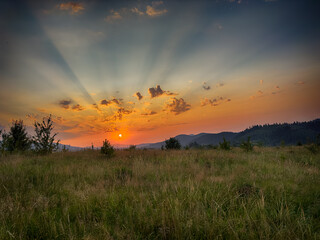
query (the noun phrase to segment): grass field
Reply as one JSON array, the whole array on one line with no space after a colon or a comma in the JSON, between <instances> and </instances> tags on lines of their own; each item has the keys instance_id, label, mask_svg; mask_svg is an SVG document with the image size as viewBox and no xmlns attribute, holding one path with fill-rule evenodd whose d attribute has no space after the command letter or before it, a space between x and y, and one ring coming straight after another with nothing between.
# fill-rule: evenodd
<instances>
[{"instance_id":1,"label":"grass field","mask_svg":"<svg viewBox=\"0 0 320 240\"><path fill-rule=\"evenodd\" d=\"M97 151L91 151L58 153L47 156L26 156L12 155L0 157L0 239L320 239L320 154L313 154L303 147L286 147L282 148L257 148L250 154L235 148L230 151L212 150L190 150L172 151L150 150L116 151L116 157L107 160Z\"/></svg>"}]
</instances>

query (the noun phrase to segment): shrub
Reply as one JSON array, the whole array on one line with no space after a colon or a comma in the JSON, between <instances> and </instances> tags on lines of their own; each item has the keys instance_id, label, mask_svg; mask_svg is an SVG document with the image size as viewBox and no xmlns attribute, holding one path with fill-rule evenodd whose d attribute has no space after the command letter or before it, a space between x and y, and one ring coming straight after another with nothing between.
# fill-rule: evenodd
<instances>
[{"instance_id":1,"label":"shrub","mask_svg":"<svg viewBox=\"0 0 320 240\"><path fill-rule=\"evenodd\" d=\"M169 138L171 139L165 141L165 148L168 149L179 149L181 148L181 144L180 143L177 139L173 138Z\"/></svg>"},{"instance_id":2,"label":"shrub","mask_svg":"<svg viewBox=\"0 0 320 240\"><path fill-rule=\"evenodd\" d=\"M230 150L231 148L230 141L226 141L225 137L223 137L223 142L221 143L220 141L219 144L220 149L225 150Z\"/></svg>"},{"instance_id":3,"label":"shrub","mask_svg":"<svg viewBox=\"0 0 320 240\"><path fill-rule=\"evenodd\" d=\"M107 139L106 138L104 142L103 140L103 144L101 148L101 153L105 155L108 158L110 158L114 156L114 149L113 147Z\"/></svg>"},{"instance_id":4,"label":"shrub","mask_svg":"<svg viewBox=\"0 0 320 240\"><path fill-rule=\"evenodd\" d=\"M241 147L244 151L248 152L253 151L253 145L250 140L250 137L248 137L247 141L243 141L240 146L240 149Z\"/></svg>"},{"instance_id":5,"label":"shrub","mask_svg":"<svg viewBox=\"0 0 320 240\"><path fill-rule=\"evenodd\" d=\"M35 134L37 134L33 137L33 141L34 147L36 152L40 154L50 154L58 149L59 141L60 141L59 139L56 143L54 142L56 134L58 133L52 134L53 126L53 122L50 115L45 121L45 117L42 122L35 122L34 124L35 130Z\"/></svg>"},{"instance_id":6,"label":"shrub","mask_svg":"<svg viewBox=\"0 0 320 240\"><path fill-rule=\"evenodd\" d=\"M136 148L136 146L134 145L130 145L128 149L131 150L135 150Z\"/></svg>"},{"instance_id":7,"label":"shrub","mask_svg":"<svg viewBox=\"0 0 320 240\"><path fill-rule=\"evenodd\" d=\"M319 147L316 143L312 143L310 144L305 146L305 148L311 152L311 153L316 154L319 152Z\"/></svg>"},{"instance_id":8,"label":"shrub","mask_svg":"<svg viewBox=\"0 0 320 240\"><path fill-rule=\"evenodd\" d=\"M9 133L3 133L2 136L2 143L1 147L3 151L7 151L11 153L14 152L23 152L29 150L31 146L31 141L26 131L25 125L23 125L23 121L21 120L16 120L12 122L12 125Z\"/></svg>"}]
</instances>

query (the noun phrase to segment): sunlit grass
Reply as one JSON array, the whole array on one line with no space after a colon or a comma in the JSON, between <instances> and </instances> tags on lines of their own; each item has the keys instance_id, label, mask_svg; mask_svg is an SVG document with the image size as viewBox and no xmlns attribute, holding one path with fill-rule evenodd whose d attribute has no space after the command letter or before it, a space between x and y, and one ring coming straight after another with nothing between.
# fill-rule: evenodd
<instances>
[{"instance_id":1,"label":"sunlit grass","mask_svg":"<svg viewBox=\"0 0 320 240\"><path fill-rule=\"evenodd\" d=\"M58 153L48 156L1 156L0 164L0 239L262 239L320 239L320 179L319 175L320 155L313 154L303 147L288 147L286 148L257 148L253 153L246 153L237 148L230 151L210 150L190 150L172 151L150 150L117 151L114 158L106 159L97 151L88 151L72 153Z\"/></svg>"}]
</instances>

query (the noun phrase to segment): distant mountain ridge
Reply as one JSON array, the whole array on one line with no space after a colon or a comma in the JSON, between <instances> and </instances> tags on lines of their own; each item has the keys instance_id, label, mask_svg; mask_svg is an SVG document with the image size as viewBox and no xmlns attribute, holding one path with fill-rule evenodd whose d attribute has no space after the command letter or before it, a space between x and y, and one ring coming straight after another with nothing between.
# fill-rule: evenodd
<instances>
[{"instance_id":1,"label":"distant mountain ridge","mask_svg":"<svg viewBox=\"0 0 320 240\"><path fill-rule=\"evenodd\" d=\"M320 132L320 119L316 119L308 122L300 122L276 124L270 124L258 125L245 129L244 131L238 132L204 133L187 135L183 134L174 137L182 144L183 148L191 143L196 143L200 145L217 145L225 139L231 142L232 145L237 146L243 141L250 137L252 142L257 144L261 144L265 146L277 146L284 142L287 145L295 145L298 143L304 144L315 141ZM160 142L154 143L146 143L137 145L138 148L151 148L158 149L165 145L164 141Z\"/></svg>"}]
</instances>

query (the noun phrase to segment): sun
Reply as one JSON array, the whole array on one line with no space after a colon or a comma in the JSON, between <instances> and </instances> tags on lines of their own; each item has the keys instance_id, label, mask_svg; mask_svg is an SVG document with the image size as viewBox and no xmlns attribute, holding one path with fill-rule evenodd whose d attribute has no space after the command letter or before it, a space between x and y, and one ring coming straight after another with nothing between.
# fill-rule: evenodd
<instances>
[{"instance_id":1,"label":"sun","mask_svg":"<svg viewBox=\"0 0 320 240\"><path fill-rule=\"evenodd\" d=\"M122 139L122 134L121 133L118 135L120 139L121 137Z\"/></svg>"}]
</instances>

